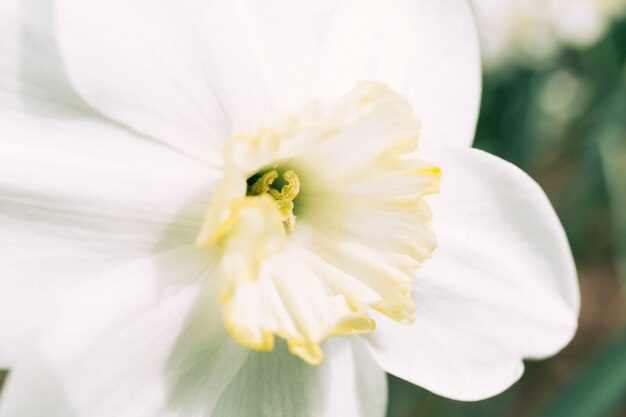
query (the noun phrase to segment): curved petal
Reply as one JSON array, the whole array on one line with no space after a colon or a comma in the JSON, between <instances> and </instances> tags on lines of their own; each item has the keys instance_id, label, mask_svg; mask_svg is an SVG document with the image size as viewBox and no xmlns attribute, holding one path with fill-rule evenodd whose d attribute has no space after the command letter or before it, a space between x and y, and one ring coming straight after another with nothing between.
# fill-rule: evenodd
<instances>
[{"instance_id":1,"label":"curved petal","mask_svg":"<svg viewBox=\"0 0 626 417\"><path fill-rule=\"evenodd\" d=\"M407 98L422 124L421 147L430 149L445 147L470 147L473 141L480 103L481 83L480 56L476 31L469 7L464 0L441 1L437 0L404 0L391 2L352 0L337 7L337 16L330 25L317 71L313 95L330 95L335 98L347 91L359 80L375 80L384 82Z\"/></svg>"},{"instance_id":2,"label":"curved petal","mask_svg":"<svg viewBox=\"0 0 626 417\"><path fill-rule=\"evenodd\" d=\"M32 336L51 315L52 306L65 290L80 281L156 250L188 243L194 239L197 218L201 219L204 203L192 201L207 199L215 174L194 161L115 126L93 110L72 90L54 40L54 23L51 0L5 0L0 3L0 55L0 249L0 325L4 330L0 336L0 366L10 366Z\"/></svg>"},{"instance_id":3,"label":"curved petal","mask_svg":"<svg viewBox=\"0 0 626 417\"><path fill-rule=\"evenodd\" d=\"M60 46L72 81L84 98L99 111L138 131L169 144L201 160L221 164L221 145L233 130L253 130L268 122L272 108L261 73L250 55L253 50L234 2L189 0L183 4L172 0L144 1L136 0L87 1L62 0L57 2L58 34Z\"/></svg>"},{"instance_id":4,"label":"curved petal","mask_svg":"<svg viewBox=\"0 0 626 417\"><path fill-rule=\"evenodd\" d=\"M417 309L415 322L408 327L378 316L377 331L368 338L373 356L386 371L446 397L463 400L477 400L497 394L515 382L523 372L522 358L541 358L554 354L568 343L576 330L579 307L579 295L575 268L564 232L544 193L527 175L510 164L477 150L459 150L430 156L442 169L441 196L433 198L434 228L440 241L432 260L421 266L413 292Z\"/></svg>"},{"instance_id":5,"label":"curved petal","mask_svg":"<svg viewBox=\"0 0 626 417\"><path fill-rule=\"evenodd\" d=\"M2 0L0 4L0 14L2 21L0 28L0 115L12 118L15 114L28 115L50 120L57 119L65 122L75 120L82 116L88 115L92 117L96 115L74 91L68 80L53 36L55 23L52 18L52 7L51 0Z\"/></svg>"},{"instance_id":6,"label":"curved petal","mask_svg":"<svg viewBox=\"0 0 626 417\"><path fill-rule=\"evenodd\" d=\"M119 0L105 2L61 0L57 9L60 45L74 85L86 100L101 112L135 129L171 144L198 158L216 161L223 141L233 130L254 130L270 122L275 114L294 111L313 97L335 100L360 81L372 79L387 83L410 99L423 123L424 144L468 146L472 142L480 95L480 64L475 31L467 5L461 0L442 2L436 0L383 2L379 0L265 2L250 0L230 2L190 0L183 6L172 0L150 2Z\"/></svg>"},{"instance_id":7,"label":"curved petal","mask_svg":"<svg viewBox=\"0 0 626 417\"><path fill-rule=\"evenodd\" d=\"M158 257L144 259L74 290L66 299L66 307L36 347L19 362L9 377L0 407L0 416L9 417L45 415L52 417L159 417L187 415L209 415L219 397L246 359L248 352L230 339L221 322L215 291L201 284L211 270L212 254L193 248L166 252ZM173 290L162 283L173 276L193 278L194 283Z\"/></svg>"},{"instance_id":8,"label":"curved petal","mask_svg":"<svg viewBox=\"0 0 626 417\"><path fill-rule=\"evenodd\" d=\"M54 124L25 125L36 121L30 118L22 123L0 121L0 302L0 327L5 329L0 336L0 366L10 364L32 334L50 314L51 304L64 289L94 275L153 252L192 243L201 224L216 175L192 160L160 146L148 143L112 126L89 124L63 128Z\"/></svg>"},{"instance_id":9,"label":"curved petal","mask_svg":"<svg viewBox=\"0 0 626 417\"><path fill-rule=\"evenodd\" d=\"M260 416L319 417L381 417L385 415L387 396L386 375L373 360L360 340L351 338L343 338L338 340L327 341L324 348L326 359L321 365L311 366L290 354L284 343L277 346L272 353L252 352L220 399L211 417L256 417Z\"/></svg>"}]
</instances>

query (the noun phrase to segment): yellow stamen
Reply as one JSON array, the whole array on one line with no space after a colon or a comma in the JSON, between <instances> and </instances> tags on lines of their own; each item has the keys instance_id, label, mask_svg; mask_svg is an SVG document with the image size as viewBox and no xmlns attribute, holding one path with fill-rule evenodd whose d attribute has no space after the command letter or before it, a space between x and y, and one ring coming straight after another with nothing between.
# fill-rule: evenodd
<instances>
[{"instance_id":1,"label":"yellow stamen","mask_svg":"<svg viewBox=\"0 0 626 417\"><path fill-rule=\"evenodd\" d=\"M269 192L272 197L277 200L287 200L291 201L295 199L299 193L300 189L300 184L299 177L293 171L289 170L282 175L284 179L287 183L282 188L280 192L274 189L270 189ZM275 169L273 172L276 173Z\"/></svg>"},{"instance_id":2,"label":"yellow stamen","mask_svg":"<svg viewBox=\"0 0 626 417\"><path fill-rule=\"evenodd\" d=\"M289 231L295 230L295 215L293 214L294 204L294 199L298 196L300 189L300 183L298 175L291 170L284 172L283 177L286 183L279 191L271 186L279 176L277 170L271 170L262 175L250 188L251 195L256 196L268 193L276 202L282 216L282 219L286 224Z\"/></svg>"},{"instance_id":3,"label":"yellow stamen","mask_svg":"<svg viewBox=\"0 0 626 417\"><path fill-rule=\"evenodd\" d=\"M256 196L269 192L270 188L274 181L278 178L278 174L276 170L272 170L264 174L252 185L251 190L252 195Z\"/></svg>"}]
</instances>

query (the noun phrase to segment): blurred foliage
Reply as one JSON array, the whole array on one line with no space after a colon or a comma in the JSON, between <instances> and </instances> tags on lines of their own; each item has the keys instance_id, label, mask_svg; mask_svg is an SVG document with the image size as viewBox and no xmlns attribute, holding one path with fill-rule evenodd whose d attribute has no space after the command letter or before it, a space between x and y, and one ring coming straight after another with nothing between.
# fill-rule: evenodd
<instances>
[{"instance_id":1,"label":"blurred foliage","mask_svg":"<svg viewBox=\"0 0 626 417\"><path fill-rule=\"evenodd\" d=\"M482 105L475 146L508 160L525 170L545 189L566 230L580 271L583 305L580 330L569 348L551 360L529 364L522 379L505 393L488 400L472 403L463 403L442 398L390 376L389 417L626 417L626 309L624 299L626 284L626 20L617 21L599 44L584 50L564 50L558 60L540 69L510 68L484 75ZM619 272L622 278L621 295L617 277Z\"/></svg>"},{"instance_id":2,"label":"blurred foliage","mask_svg":"<svg viewBox=\"0 0 626 417\"><path fill-rule=\"evenodd\" d=\"M532 417L587 417L606 416L616 412L617 408L626 405L626 329L624 329L615 340L610 343L581 369L574 380L564 386L554 398L537 413Z\"/></svg>"}]
</instances>

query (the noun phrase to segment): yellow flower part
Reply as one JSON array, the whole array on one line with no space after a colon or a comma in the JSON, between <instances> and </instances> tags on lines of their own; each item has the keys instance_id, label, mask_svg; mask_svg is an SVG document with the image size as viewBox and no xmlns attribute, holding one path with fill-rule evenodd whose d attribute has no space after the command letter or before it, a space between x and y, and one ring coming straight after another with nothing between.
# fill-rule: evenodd
<instances>
[{"instance_id":1,"label":"yellow flower part","mask_svg":"<svg viewBox=\"0 0 626 417\"><path fill-rule=\"evenodd\" d=\"M291 352L311 364L319 364L323 359L322 343L327 337L372 332L376 326L368 314L372 308L400 322L412 322L415 309L410 291L416 270L436 247L435 235L430 228L431 213L424 197L438 191L440 169L415 157L419 134L419 124L407 102L383 84L369 82L361 84L332 106L310 103L300 114L290 115L278 126L261 128L255 133L234 133L225 147L226 172L196 241L199 246L215 246L221 254L218 270L221 302L225 325L235 340L251 349L272 350L276 336L285 339Z\"/></svg>"},{"instance_id":2,"label":"yellow flower part","mask_svg":"<svg viewBox=\"0 0 626 417\"><path fill-rule=\"evenodd\" d=\"M283 175L284 179L287 183L283 185L280 191L271 187L279 176L277 170L271 170L258 178L250 187L250 191L253 196L261 195L266 193L273 197L284 221L290 231L294 231L295 225L295 217L293 213L295 198L299 195L300 186L299 177L292 171L288 171Z\"/></svg>"}]
</instances>

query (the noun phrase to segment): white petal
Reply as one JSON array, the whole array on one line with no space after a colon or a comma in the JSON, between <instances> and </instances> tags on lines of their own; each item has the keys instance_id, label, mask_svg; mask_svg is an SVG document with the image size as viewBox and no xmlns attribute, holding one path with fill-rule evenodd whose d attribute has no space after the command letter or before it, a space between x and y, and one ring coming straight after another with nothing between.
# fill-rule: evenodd
<instances>
[{"instance_id":1,"label":"white petal","mask_svg":"<svg viewBox=\"0 0 626 417\"><path fill-rule=\"evenodd\" d=\"M112 126L90 123L62 127L28 118L28 122L41 124L30 126L0 120L0 327L5 329L0 335L0 366L10 363L31 334L49 314L49 305L64 288L128 261L165 248L192 243L201 224L216 175L196 162L161 146L149 143Z\"/></svg>"},{"instance_id":2,"label":"white petal","mask_svg":"<svg viewBox=\"0 0 626 417\"><path fill-rule=\"evenodd\" d=\"M2 20L0 27L0 114L12 118L14 114L27 114L47 119L61 118L66 122L86 114L93 116L93 112L74 91L67 78L53 35L52 5L50 0L3 0L0 4L0 16Z\"/></svg>"},{"instance_id":3,"label":"white petal","mask_svg":"<svg viewBox=\"0 0 626 417\"><path fill-rule=\"evenodd\" d=\"M472 143L480 98L480 61L477 37L470 12L464 1L408 0L389 2L377 0L323 1L302 0L285 3L279 0L262 1L248 0L242 10L262 54L268 87L277 108L282 111L295 111L310 98L319 97L334 101L361 81L374 80L386 83L409 99L424 126L423 137L425 146L468 146Z\"/></svg>"},{"instance_id":4,"label":"white petal","mask_svg":"<svg viewBox=\"0 0 626 417\"><path fill-rule=\"evenodd\" d=\"M199 159L221 164L221 145L233 130L255 129L268 121L272 108L267 95L265 83L250 54L253 50L234 3L218 1L188 1L183 4L172 0L146 1L134 0L88 1L77 0L62 0L57 2L58 34L61 49L72 81L83 97L99 111L137 130L167 143Z\"/></svg>"},{"instance_id":5,"label":"white petal","mask_svg":"<svg viewBox=\"0 0 626 417\"><path fill-rule=\"evenodd\" d=\"M336 417L381 417L385 414L387 395L386 378L384 373L373 360L359 339L344 338L336 340L328 341L324 347L326 359L322 365L310 366L288 352L286 347L281 343L270 353L252 352L228 388L224 393L211 417Z\"/></svg>"},{"instance_id":6,"label":"white petal","mask_svg":"<svg viewBox=\"0 0 626 417\"><path fill-rule=\"evenodd\" d=\"M415 324L407 326L393 322L381 316L377 317L377 330L369 339L374 356L384 369L391 373L446 397L463 400L478 400L501 392L517 380L523 371L522 358L541 358L554 354L568 343L576 330L579 307L579 296L575 268L564 232L549 202L540 188L524 173L510 164L477 150L459 150L430 156L442 169L441 196L431 199L439 245L431 261L425 263L419 271L413 294L417 308Z\"/></svg>"},{"instance_id":7,"label":"white petal","mask_svg":"<svg viewBox=\"0 0 626 417\"><path fill-rule=\"evenodd\" d=\"M188 243L194 239L194 224L204 210L190 204L202 193L206 202L215 175L194 161L115 126L90 109L74 91L70 85L54 42L51 3L47 0L4 0L0 4L0 157L0 324L4 330L0 336L0 366L10 366L33 334L50 317L53 304L63 291L80 281L155 250Z\"/></svg>"},{"instance_id":8,"label":"white petal","mask_svg":"<svg viewBox=\"0 0 626 417\"><path fill-rule=\"evenodd\" d=\"M171 417L183 415L210 415L217 400L247 358L248 351L235 343L226 333L221 322L215 289L203 287L201 278L209 278L212 256L209 252L189 248L169 252L156 257L143 260L73 291L66 299L66 307L54 326L50 328L37 346L12 371L0 404L0 416L5 417L47 416L52 417ZM196 282L181 288L172 288L166 283L172 276L189 279Z\"/></svg>"},{"instance_id":9,"label":"white petal","mask_svg":"<svg viewBox=\"0 0 626 417\"><path fill-rule=\"evenodd\" d=\"M321 56L312 95L337 97L350 89L357 80L374 80L384 82L409 100L422 124L421 146L428 148L455 146L471 146L480 103L481 77L480 58L477 36L470 11L465 1L459 0L444 1L436 0L405 0L390 2L375 0L354 0L336 5L337 12L330 23Z\"/></svg>"},{"instance_id":10,"label":"white petal","mask_svg":"<svg viewBox=\"0 0 626 417\"><path fill-rule=\"evenodd\" d=\"M410 99L424 125L424 143L428 146L451 145L468 146L472 142L480 96L480 63L475 32L468 8L462 0L442 1L432 0L416 2L409 0L389 3L376 0L326 1L262 2L251 0L230 3L190 1L183 6L172 0L149 2L119 0L104 2L62 0L58 9L60 43L72 80L85 99L102 112L136 129L165 141L199 158L210 159L232 130L254 129L270 120L275 110L280 113L297 111L301 105L312 98L336 99L360 81L372 79L387 83Z\"/></svg>"},{"instance_id":11,"label":"white petal","mask_svg":"<svg viewBox=\"0 0 626 417\"><path fill-rule=\"evenodd\" d=\"M235 339L244 345L254 349L271 350L274 344L274 333L287 340L289 351L310 364L320 364L324 356L319 344L328 337L373 331L373 323L361 309L349 304L344 295L335 292L333 288L318 276L315 269L321 262L306 256L307 250L294 236L281 251L263 262L255 279L237 284L227 297L223 298L225 319L229 330Z\"/></svg>"}]
</instances>

